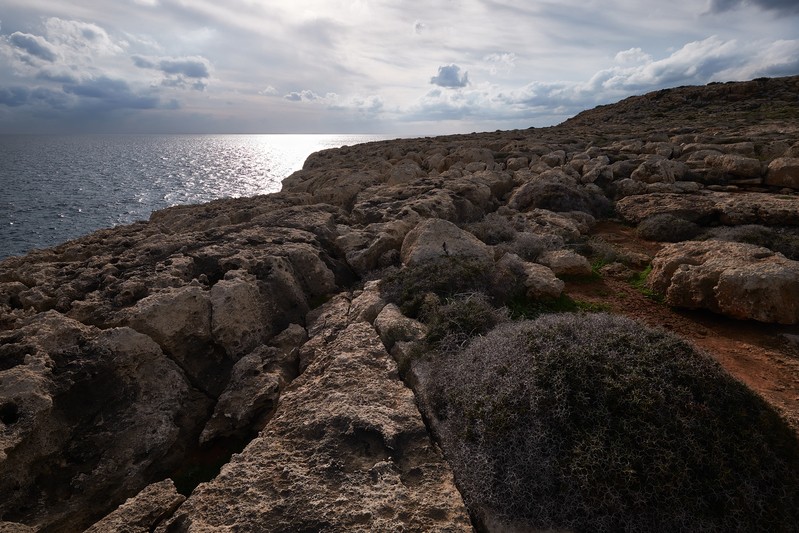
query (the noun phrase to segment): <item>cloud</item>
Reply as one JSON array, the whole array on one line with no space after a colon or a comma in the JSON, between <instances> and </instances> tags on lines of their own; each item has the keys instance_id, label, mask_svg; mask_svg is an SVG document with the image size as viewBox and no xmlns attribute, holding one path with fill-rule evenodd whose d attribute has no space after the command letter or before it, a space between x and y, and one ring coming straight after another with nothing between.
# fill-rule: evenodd
<instances>
[{"instance_id":1,"label":"cloud","mask_svg":"<svg viewBox=\"0 0 799 533\"><path fill-rule=\"evenodd\" d=\"M517 59L517 55L512 52L506 52L502 53L493 53L484 57L484 59L489 65L489 72L493 75L497 74L500 70L505 72L509 72L515 68L515 63Z\"/></svg>"},{"instance_id":2,"label":"cloud","mask_svg":"<svg viewBox=\"0 0 799 533\"><path fill-rule=\"evenodd\" d=\"M89 80L79 84L68 84L63 87L65 93L92 100L98 103L102 103L102 107L118 109L151 109L159 107L159 100L157 96L147 95L143 96L135 94L124 80L101 77L97 79Z\"/></svg>"},{"instance_id":3,"label":"cloud","mask_svg":"<svg viewBox=\"0 0 799 533\"><path fill-rule=\"evenodd\" d=\"M710 13L719 13L750 5L766 10L786 14L799 14L799 3L795 0L711 0L710 5Z\"/></svg>"},{"instance_id":4,"label":"cloud","mask_svg":"<svg viewBox=\"0 0 799 533\"><path fill-rule=\"evenodd\" d=\"M161 81L161 86L171 88L188 88L200 91L204 91L207 87L206 79L211 76L211 71L210 63L206 58L198 56L176 57L165 57L155 58L136 55L130 57L136 67L158 71L166 75Z\"/></svg>"},{"instance_id":5,"label":"cloud","mask_svg":"<svg viewBox=\"0 0 799 533\"><path fill-rule=\"evenodd\" d=\"M279 91L274 87L270 85L268 86L262 90L258 91L258 94L264 96L275 96L279 95Z\"/></svg>"},{"instance_id":6,"label":"cloud","mask_svg":"<svg viewBox=\"0 0 799 533\"><path fill-rule=\"evenodd\" d=\"M54 43L60 47L68 50L73 55L107 56L123 53L125 49L119 44L115 43L105 30L96 24L73 20L68 20L55 17L51 17L44 22L45 34L50 42Z\"/></svg>"},{"instance_id":7,"label":"cloud","mask_svg":"<svg viewBox=\"0 0 799 533\"><path fill-rule=\"evenodd\" d=\"M160 70L168 74L172 74L181 75L190 78L207 78L210 76L209 63L204 57L167 58L161 59L158 65Z\"/></svg>"},{"instance_id":8,"label":"cloud","mask_svg":"<svg viewBox=\"0 0 799 533\"><path fill-rule=\"evenodd\" d=\"M298 92L291 92L285 95L284 99L294 102L310 102L322 100L324 98L319 95L313 91L309 90L303 90ZM330 94L327 96L335 96L334 94Z\"/></svg>"},{"instance_id":9,"label":"cloud","mask_svg":"<svg viewBox=\"0 0 799 533\"><path fill-rule=\"evenodd\" d=\"M17 107L28 103L30 96L30 90L26 87L16 86L18 87L0 87L0 104L10 107Z\"/></svg>"},{"instance_id":10,"label":"cloud","mask_svg":"<svg viewBox=\"0 0 799 533\"><path fill-rule=\"evenodd\" d=\"M9 43L15 47L23 51L28 55L33 56L48 62L53 62L59 57L55 49L45 38L38 36L19 32L15 32L10 35L8 39Z\"/></svg>"},{"instance_id":11,"label":"cloud","mask_svg":"<svg viewBox=\"0 0 799 533\"><path fill-rule=\"evenodd\" d=\"M468 72L464 72L462 77L460 73L460 67L454 64L450 65L438 67L438 74L430 79L430 83L441 87L450 88L461 88L469 85Z\"/></svg>"},{"instance_id":12,"label":"cloud","mask_svg":"<svg viewBox=\"0 0 799 533\"><path fill-rule=\"evenodd\" d=\"M514 89L487 84L456 91L446 91L436 87L404 110L403 119L413 121L471 121L480 122L499 121L517 122L527 119L539 125L546 125L547 121L565 119L585 109L613 102L630 95L683 84L702 84L714 81L743 80L761 76L779 76L799 72L799 40L782 40L771 43L724 40L716 37L689 43L658 61L638 47L618 52L615 57L616 65L599 71L585 81L533 81Z\"/></svg>"}]
</instances>

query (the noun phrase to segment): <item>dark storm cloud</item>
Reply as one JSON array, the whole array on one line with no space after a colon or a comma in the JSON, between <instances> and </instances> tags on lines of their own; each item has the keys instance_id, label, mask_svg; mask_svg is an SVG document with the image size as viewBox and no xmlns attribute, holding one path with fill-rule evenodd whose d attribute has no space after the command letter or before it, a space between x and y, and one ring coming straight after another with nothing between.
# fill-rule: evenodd
<instances>
[{"instance_id":1,"label":"dark storm cloud","mask_svg":"<svg viewBox=\"0 0 799 533\"><path fill-rule=\"evenodd\" d=\"M18 32L14 32L9 37L9 43L30 55L49 62L53 62L57 59L57 55L48 41L42 37Z\"/></svg>"},{"instance_id":2,"label":"dark storm cloud","mask_svg":"<svg viewBox=\"0 0 799 533\"><path fill-rule=\"evenodd\" d=\"M28 103L30 98L30 91L27 87L0 87L0 104L10 107L16 107L24 105Z\"/></svg>"},{"instance_id":3,"label":"dark storm cloud","mask_svg":"<svg viewBox=\"0 0 799 533\"><path fill-rule=\"evenodd\" d=\"M172 88L188 88L200 91L204 91L207 86L206 79L210 77L210 63L203 57L189 57L175 58L171 57L151 58L135 55L130 57L136 67L160 71L167 76L161 82L161 86Z\"/></svg>"},{"instance_id":4,"label":"dark storm cloud","mask_svg":"<svg viewBox=\"0 0 799 533\"><path fill-rule=\"evenodd\" d=\"M726 11L747 5L753 5L762 9L767 10L774 11L785 14L799 14L799 2L796 0L711 0L710 12L717 13Z\"/></svg>"},{"instance_id":5,"label":"dark storm cloud","mask_svg":"<svg viewBox=\"0 0 799 533\"><path fill-rule=\"evenodd\" d=\"M159 63L159 69L165 73L185 76L189 78L206 78L210 76L209 68L206 60L199 58L171 58L167 59L162 59Z\"/></svg>"},{"instance_id":6,"label":"dark storm cloud","mask_svg":"<svg viewBox=\"0 0 799 533\"><path fill-rule=\"evenodd\" d=\"M174 58L170 57L158 58L153 59L137 55L131 57L135 66L140 68L158 70L166 74L182 76L189 78L200 79L210 77L210 72L209 63L205 58L199 57L190 57Z\"/></svg>"},{"instance_id":7,"label":"dark storm cloud","mask_svg":"<svg viewBox=\"0 0 799 533\"><path fill-rule=\"evenodd\" d=\"M16 107L39 104L56 109L65 109L67 97L63 92L50 90L42 87L38 87L31 89L27 87L17 86L12 87L0 87L0 105L5 105L9 107Z\"/></svg>"},{"instance_id":8,"label":"dark storm cloud","mask_svg":"<svg viewBox=\"0 0 799 533\"><path fill-rule=\"evenodd\" d=\"M157 108L160 100L154 96L143 96L133 93L125 81L102 77L80 83L64 85L64 92L82 98L92 104L96 104L106 108L147 109Z\"/></svg>"},{"instance_id":9,"label":"dark storm cloud","mask_svg":"<svg viewBox=\"0 0 799 533\"><path fill-rule=\"evenodd\" d=\"M468 76L468 72L464 72L461 77L459 66L452 64L453 65L441 66L438 70L438 74L430 79L430 83L441 87L450 88L459 88L466 87L469 83Z\"/></svg>"}]
</instances>

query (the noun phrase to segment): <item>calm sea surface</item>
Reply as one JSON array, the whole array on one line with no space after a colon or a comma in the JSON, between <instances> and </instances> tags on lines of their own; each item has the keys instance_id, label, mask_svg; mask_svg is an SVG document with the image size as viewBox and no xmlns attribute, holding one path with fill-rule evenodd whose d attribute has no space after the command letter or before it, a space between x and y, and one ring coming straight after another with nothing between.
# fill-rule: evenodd
<instances>
[{"instance_id":1,"label":"calm sea surface","mask_svg":"<svg viewBox=\"0 0 799 533\"><path fill-rule=\"evenodd\" d=\"M112 135L26 136L0 135L0 258L22 254L34 248L48 247L102 228L147 219L152 211L179 204L199 203L221 198L248 196L279 191L282 179L301 167L306 157L313 151L388 138L374 135Z\"/></svg>"}]
</instances>

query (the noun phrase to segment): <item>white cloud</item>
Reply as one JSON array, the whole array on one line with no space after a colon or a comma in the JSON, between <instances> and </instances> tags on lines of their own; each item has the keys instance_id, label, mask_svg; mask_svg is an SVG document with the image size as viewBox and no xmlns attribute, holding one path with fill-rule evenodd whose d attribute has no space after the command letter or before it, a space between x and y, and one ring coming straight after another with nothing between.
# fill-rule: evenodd
<instances>
[{"instance_id":1,"label":"white cloud","mask_svg":"<svg viewBox=\"0 0 799 533\"><path fill-rule=\"evenodd\" d=\"M279 91L274 87L270 85L268 85L268 86L258 92L259 95L268 96L275 96L279 95Z\"/></svg>"}]
</instances>

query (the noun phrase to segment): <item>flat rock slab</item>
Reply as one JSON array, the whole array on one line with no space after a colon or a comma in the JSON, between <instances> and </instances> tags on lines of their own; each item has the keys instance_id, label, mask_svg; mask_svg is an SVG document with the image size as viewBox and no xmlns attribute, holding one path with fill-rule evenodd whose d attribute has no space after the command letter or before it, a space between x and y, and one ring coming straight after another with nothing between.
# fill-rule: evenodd
<instances>
[{"instance_id":1,"label":"flat rock slab","mask_svg":"<svg viewBox=\"0 0 799 533\"><path fill-rule=\"evenodd\" d=\"M366 322L355 322L339 332L284 394L274 417L260 435L226 465L213 481L200 485L161 530L190 532L219 531L471 531L470 521L448 465L430 440L410 390L398 379L396 367L373 327Z\"/></svg>"},{"instance_id":2,"label":"flat rock slab","mask_svg":"<svg viewBox=\"0 0 799 533\"><path fill-rule=\"evenodd\" d=\"M763 224L761 225L799 226L799 196L791 195L778 195L763 193L737 193L705 191L695 194L657 193L628 196L618 201L616 205L616 211L626 223L636 224L653 215L670 214L702 224L716 221L726 225Z\"/></svg>"}]
</instances>

